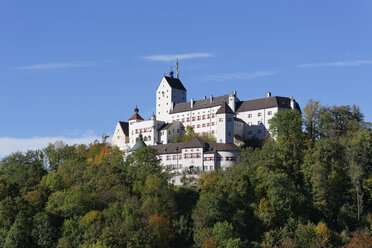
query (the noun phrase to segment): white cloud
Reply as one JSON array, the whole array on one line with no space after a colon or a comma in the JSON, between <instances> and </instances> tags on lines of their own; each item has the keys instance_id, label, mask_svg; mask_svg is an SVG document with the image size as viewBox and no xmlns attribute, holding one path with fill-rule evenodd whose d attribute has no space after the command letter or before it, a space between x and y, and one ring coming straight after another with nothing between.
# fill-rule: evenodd
<instances>
[{"instance_id":1,"label":"white cloud","mask_svg":"<svg viewBox=\"0 0 372 248\"><path fill-rule=\"evenodd\" d=\"M315 63L303 64L297 66L299 67L339 67L343 67L350 66L354 67L363 65L372 64L372 60L353 60L349 61L343 61L329 62Z\"/></svg>"},{"instance_id":2,"label":"white cloud","mask_svg":"<svg viewBox=\"0 0 372 248\"><path fill-rule=\"evenodd\" d=\"M69 62L71 63L52 63L38 64L23 66L17 67L14 69L23 70L40 70L57 69L72 68L87 67L91 67L95 66L94 64L90 63L73 63Z\"/></svg>"},{"instance_id":3,"label":"white cloud","mask_svg":"<svg viewBox=\"0 0 372 248\"><path fill-rule=\"evenodd\" d=\"M0 158L11 154L15 152L20 151L24 152L28 150L33 150L45 148L50 143L54 143L57 141L62 141L68 145L81 144L88 144L93 142L96 140L101 140L101 137L97 137L92 135L93 136L87 136L75 138L65 137L61 136L51 137L42 137L22 138L0 137Z\"/></svg>"},{"instance_id":4,"label":"white cloud","mask_svg":"<svg viewBox=\"0 0 372 248\"><path fill-rule=\"evenodd\" d=\"M273 74L274 74L274 72L266 71L258 71L260 72L248 73L241 72L231 73L226 73L211 75L205 77L204 80L220 81L237 80L248 80L261 77L269 76Z\"/></svg>"},{"instance_id":5,"label":"white cloud","mask_svg":"<svg viewBox=\"0 0 372 248\"><path fill-rule=\"evenodd\" d=\"M143 57L143 59L147 60L156 61L174 61L178 59L181 60L191 59L198 58L202 58L211 57L214 55L210 53L187 53L185 54L171 54L165 55L167 54L159 55L152 55Z\"/></svg>"}]
</instances>

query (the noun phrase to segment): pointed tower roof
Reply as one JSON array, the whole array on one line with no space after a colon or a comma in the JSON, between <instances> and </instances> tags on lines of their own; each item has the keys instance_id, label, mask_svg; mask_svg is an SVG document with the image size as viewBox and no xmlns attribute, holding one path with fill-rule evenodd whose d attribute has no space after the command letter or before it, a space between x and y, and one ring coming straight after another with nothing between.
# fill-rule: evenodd
<instances>
[{"instance_id":1,"label":"pointed tower roof","mask_svg":"<svg viewBox=\"0 0 372 248\"><path fill-rule=\"evenodd\" d=\"M217 114L227 113L230 114L234 114L234 113L230 107L228 106L226 102L224 102L216 113Z\"/></svg>"},{"instance_id":2,"label":"pointed tower roof","mask_svg":"<svg viewBox=\"0 0 372 248\"><path fill-rule=\"evenodd\" d=\"M164 77L168 83L172 88L186 91L186 89L182 83L179 78L174 78L173 76L169 77L168 76L164 76Z\"/></svg>"},{"instance_id":3,"label":"pointed tower roof","mask_svg":"<svg viewBox=\"0 0 372 248\"><path fill-rule=\"evenodd\" d=\"M135 119L140 120L145 120L138 114L139 110L137 106L136 107L134 110L134 112L135 112L133 116L128 119L130 120L137 120Z\"/></svg>"},{"instance_id":4,"label":"pointed tower roof","mask_svg":"<svg viewBox=\"0 0 372 248\"><path fill-rule=\"evenodd\" d=\"M144 143L142 133L141 135L140 133L139 138L136 143L131 149L130 151L133 152L139 149L148 146Z\"/></svg>"}]
</instances>

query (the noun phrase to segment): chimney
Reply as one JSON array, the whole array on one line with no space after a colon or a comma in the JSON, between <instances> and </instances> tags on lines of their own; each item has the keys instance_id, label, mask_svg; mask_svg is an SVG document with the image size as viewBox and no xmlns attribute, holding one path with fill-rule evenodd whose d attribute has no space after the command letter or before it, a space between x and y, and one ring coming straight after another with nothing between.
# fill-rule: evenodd
<instances>
[{"instance_id":1,"label":"chimney","mask_svg":"<svg viewBox=\"0 0 372 248\"><path fill-rule=\"evenodd\" d=\"M295 108L295 101L293 97L291 95L290 98L290 106L293 111Z\"/></svg>"},{"instance_id":2,"label":"chimney","mask_svg":"<svg viewBox=\"0 0 372 248\"><path fill-rule=\"evenodd\" d=\"M213 103L213 95L211 95L210 98L210 103Z\"/></svg>"},{"instance_id":3,"label":"chimney","mask_svg":"<svg viewBox=\"0 0 372 248\"><path fill-rule=\"evenodd\" d=\"M194 98L191 98L190 104L191 102L191 108L193 108L194 104Z\"/></svg>"},{"instance_id":4,"label":"chimney","mask_svg":"<svg viewBox=\"0 0 372 248\"><path fill-rule=\"evenodd\" d=\"M237 92L235 91L233 91L234 96L237 96Z\"/></svg>"},{"instance_id":5,"label":"chimney","mask_svg":"<svg viewBox=\"0 0 372 248\"><path fill-rule=\"evenodd\" d=\"M206 98L208 97L204 96L204 100L208 99Z\"/></svg>"},{"instance_id":6,"label":"chimney","mask_svg":"<svg viewBox=\"0 0 372 248\"><path fill-rule=\"evenodd\" d=\"M271 92L268 92L267 95L267 97L271 97Z\"/></svg>"}]
</instances>

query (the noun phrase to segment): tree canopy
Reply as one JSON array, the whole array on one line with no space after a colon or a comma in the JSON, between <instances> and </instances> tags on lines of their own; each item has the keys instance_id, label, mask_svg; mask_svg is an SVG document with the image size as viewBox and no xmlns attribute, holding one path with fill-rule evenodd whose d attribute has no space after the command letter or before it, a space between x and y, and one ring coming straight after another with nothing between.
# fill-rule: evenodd
<instances>
[{"instance_id":1,"label":"tree canopy","mask_svg":"<svg viewBox=\"0 0 372 248\"><path fill-rule=\"evenodd\" d=\"M226 170L219 170L203 175L197 186L176 187L169 184L171 175L162 168L154 150L148 147L140 149L123 160L123 153L103 140L89 145L67 145L60 142L50 145L42 150L14 153L4 158L0 163L0 247L56 247L60 248L153 247L252 247L256 248L287 247L372 247L372 126L365 122L362 114L356 106L322 106L319 102L311 100L302 113L292 110L278 112L270 121L270 130L273 135L257 147L248 147L243 150L237 164ZM186 141L196 135L189 127L179 141Z\"/></svg>"}]
</instances>

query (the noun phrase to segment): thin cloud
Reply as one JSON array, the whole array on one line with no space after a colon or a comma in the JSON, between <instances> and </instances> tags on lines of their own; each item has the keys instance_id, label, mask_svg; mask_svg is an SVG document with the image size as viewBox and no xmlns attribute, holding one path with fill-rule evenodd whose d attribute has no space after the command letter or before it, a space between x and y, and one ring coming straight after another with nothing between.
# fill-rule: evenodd
<instances>
[{"instance_id":1,"label":"thin cloud","mask_svg":"<svg viewBox=\"0 0 372 248\"><path fill-rule=\"evenodd\" d=\"M313 67L355 67L365 65L372 64L372 60L354 60L350 61L345 61L329 62L315 63L303 64L297 66L299 67L304 67L302 68Z\"/></svg>"},{"instance_id":2,"label":"thin cloud","mask_svg":"<svg viewBox=\"0 0 372 248\"><path fill-rule=\"evenodd\" d=\"M22 138L0 137L0 158L11 154L18 151L24 152L28 150L35 150L45 148L50 143L54 143L57 141L62 141L68 145L81 144L90 144L96 140L100 140L101 137L94 136L90 136L74 138L59 136L54 137L42 137Z\"/></svg>"},{"instance_id":3,"label":"thin cloud","mask_svg":"<svg viewBox=\"0 0 372 248\"><path fill-rule=\"evenodd\" d=\"M264 77L269 76L274 74L274 72L266 71L258 71L260 72L248 73L239 72L235 73L224 73L220 74L210 75L204 78L205 80L218 81L240 80L249 80L261 77Z\"/></svg>"},{"instance_id":4,"label":"thin cloud","mask_svg":"<svg viewBox=\"0 0 372 248\"><path fill-rule=\"evenodd\" d=\"M95 66L94 64L90 63L46 63L44 64L38 64L23 66L17 67L14 69L23 70L44 70L57 69L72 68L91 67Z\"/></svg>"},{"instance_id":5,"label":"thin cloud","mask_svg":"<svg viewBox=\"0 0 372 248\"><path fill-rule=\"evenodd\" d=\"M144 56L143 59L153 61L174 61L178 59L181 60L191 59L200 58L212 57L214 55L210 53L188 53L184 54L171 54L165 55L167 54L159 55Z\"/></svg>"}]
</instances>

